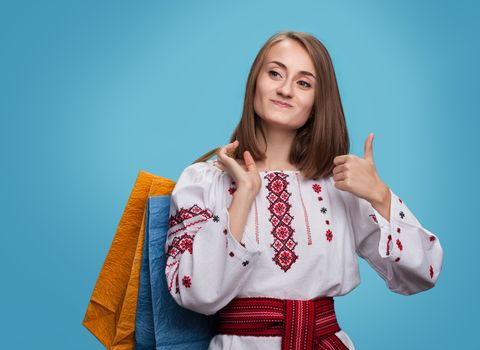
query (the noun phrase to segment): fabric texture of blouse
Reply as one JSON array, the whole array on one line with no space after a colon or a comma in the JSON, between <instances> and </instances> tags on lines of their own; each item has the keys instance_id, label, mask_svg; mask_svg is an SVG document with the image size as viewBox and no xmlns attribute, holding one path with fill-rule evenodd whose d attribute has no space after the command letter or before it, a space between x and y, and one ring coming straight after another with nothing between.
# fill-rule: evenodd
<instances>
[{"instance_id":1,"label":"fabric texture of blouse","mask_svg":"<svg viewBox=\"0 0 480 350\"><path fill-rule=\"evenodd\" d=\"M268 171L259 172L263 184L250 210L241 242L237 241L230 230L229 208L237 186L230 175L216 166L214 160L191 164L183 170L172 192L168 230L165 248L167 258L165 273L170 293L180 306L207 315L214 314L236 297L264 296L273 298L306 300L322 296L344 296L361 283L356 255L365 259L384 281L391 291L407 296L427 290L435 285L442 267L443 251L437 236L423 227L406 205L391 189L390 223L368 201L335 187L333 176L317 180L305 179L298 170ZM210 342L209 349L280 349L281 338L227 335L217 334ZM350 337L342 330L336 334L349 349L355 349Z\"/></svg>"}]
</instances>

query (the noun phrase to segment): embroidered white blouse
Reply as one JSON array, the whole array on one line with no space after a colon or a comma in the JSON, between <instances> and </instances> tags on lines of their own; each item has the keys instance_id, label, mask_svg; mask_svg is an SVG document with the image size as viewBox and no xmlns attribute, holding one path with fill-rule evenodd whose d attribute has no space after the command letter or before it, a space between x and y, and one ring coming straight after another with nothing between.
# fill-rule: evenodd
<instances>
[{"instance_id":1,"label":"embroidered white blouse","mask_svg":"<svg viewBox=\"0 0 480 350\"><path fill-rule=\"evenodd\" d=\"M333 176L318 180L305 179L298 170L261 171L262 186L250 210L241 243L235 239L230 230L229 208L236 185L230 175L216 166L213 159L204 162L191 164L182 172L172 192L169 225L165 248L167 256L166 277L171 295L180 306L207 315L215 313L236 297L264 296L285 299L310 299L321 296L339 296L347 294L360 283L357 255L367 260L392 291L404 295L414 294L431 288L435 285L442 267L443 251L437 236L423 227L401 199L391 190L390 222L380 215L369 202L346 191L341 191L334 186ZM282 338L227 335L216 335L210 342L209 349L280 349ZM350 350L355 348L348 335L342 330L336 334Z\"/></svg>"}]
</instances>

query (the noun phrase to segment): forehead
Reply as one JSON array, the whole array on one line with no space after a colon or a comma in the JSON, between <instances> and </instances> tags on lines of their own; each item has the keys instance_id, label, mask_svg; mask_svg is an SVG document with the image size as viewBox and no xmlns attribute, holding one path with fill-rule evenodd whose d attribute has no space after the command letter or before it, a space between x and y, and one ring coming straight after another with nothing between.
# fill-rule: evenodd
<instances>
[{"instance_id":1,"label":"forehead","mask_svg":"<svg viewBox=\"0 0 480 350\"><path fill-rule=\"evenodd\" d=\"M314 65L312 60L302 45L296 41L291 39L285 39L275 44L270 48L265 57L265 64L273 60L282 62L286 65L289 70L295 71L306 70L314 73Z\"/></svg>"}]
</instances>

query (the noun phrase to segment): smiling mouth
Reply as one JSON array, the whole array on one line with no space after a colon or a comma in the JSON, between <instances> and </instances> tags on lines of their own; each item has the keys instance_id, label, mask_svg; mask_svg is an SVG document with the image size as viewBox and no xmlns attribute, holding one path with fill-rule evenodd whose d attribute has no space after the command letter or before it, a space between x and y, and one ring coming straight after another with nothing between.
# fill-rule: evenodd
<instances>
[{"instance_id":1,"label":"smiling mouth","mask_svg":"<svg viewBox=\"0 0 480 350\"><path fill-rule=\"evenodd\" d=\"M286 103L284 103L280 101L275 100L271 100L274 104L280 107L284 108L288 108L292 107L292 106Z\"/></svg>"}]
</instances>

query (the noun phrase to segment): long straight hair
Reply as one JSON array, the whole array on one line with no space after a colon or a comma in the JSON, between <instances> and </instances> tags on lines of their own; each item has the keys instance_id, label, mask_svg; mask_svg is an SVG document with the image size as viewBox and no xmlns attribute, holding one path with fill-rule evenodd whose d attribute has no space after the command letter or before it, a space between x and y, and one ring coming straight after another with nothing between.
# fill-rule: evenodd
<instances>
[{"instance_id":1,"label":"long straight hair","mask_svg":"<svg viewBox=\"0 0 480 350\"><path fill-rule=\"evenodd\" d=\"M261 120L254 110L254 100L257 78L262 67L267 53L272 46L281 41L287 39L294 39L303 46L313 61L317 78L314 103L310 117L304 125L297 130L289 155L289 162L297 167L305 178L316 179L331 176L334 167L333 160L338 155L348 154L350 146L347 128L333 65L329 53L323 44L312 35L304 32L284 31L276 33L269 38L259 51L250 70L246 86L242 116L231 137L230 142L237 140L240 142L236 149L230 155L235 159L243 159L243 154L246 149L250 152L255 161L266 159L265 150L260 149L256 131L257 127L265 142L265 135L261 125ZM220 146L206 153L192 163L208 160L219 151Z\"/></svg>"}]
</instances>

